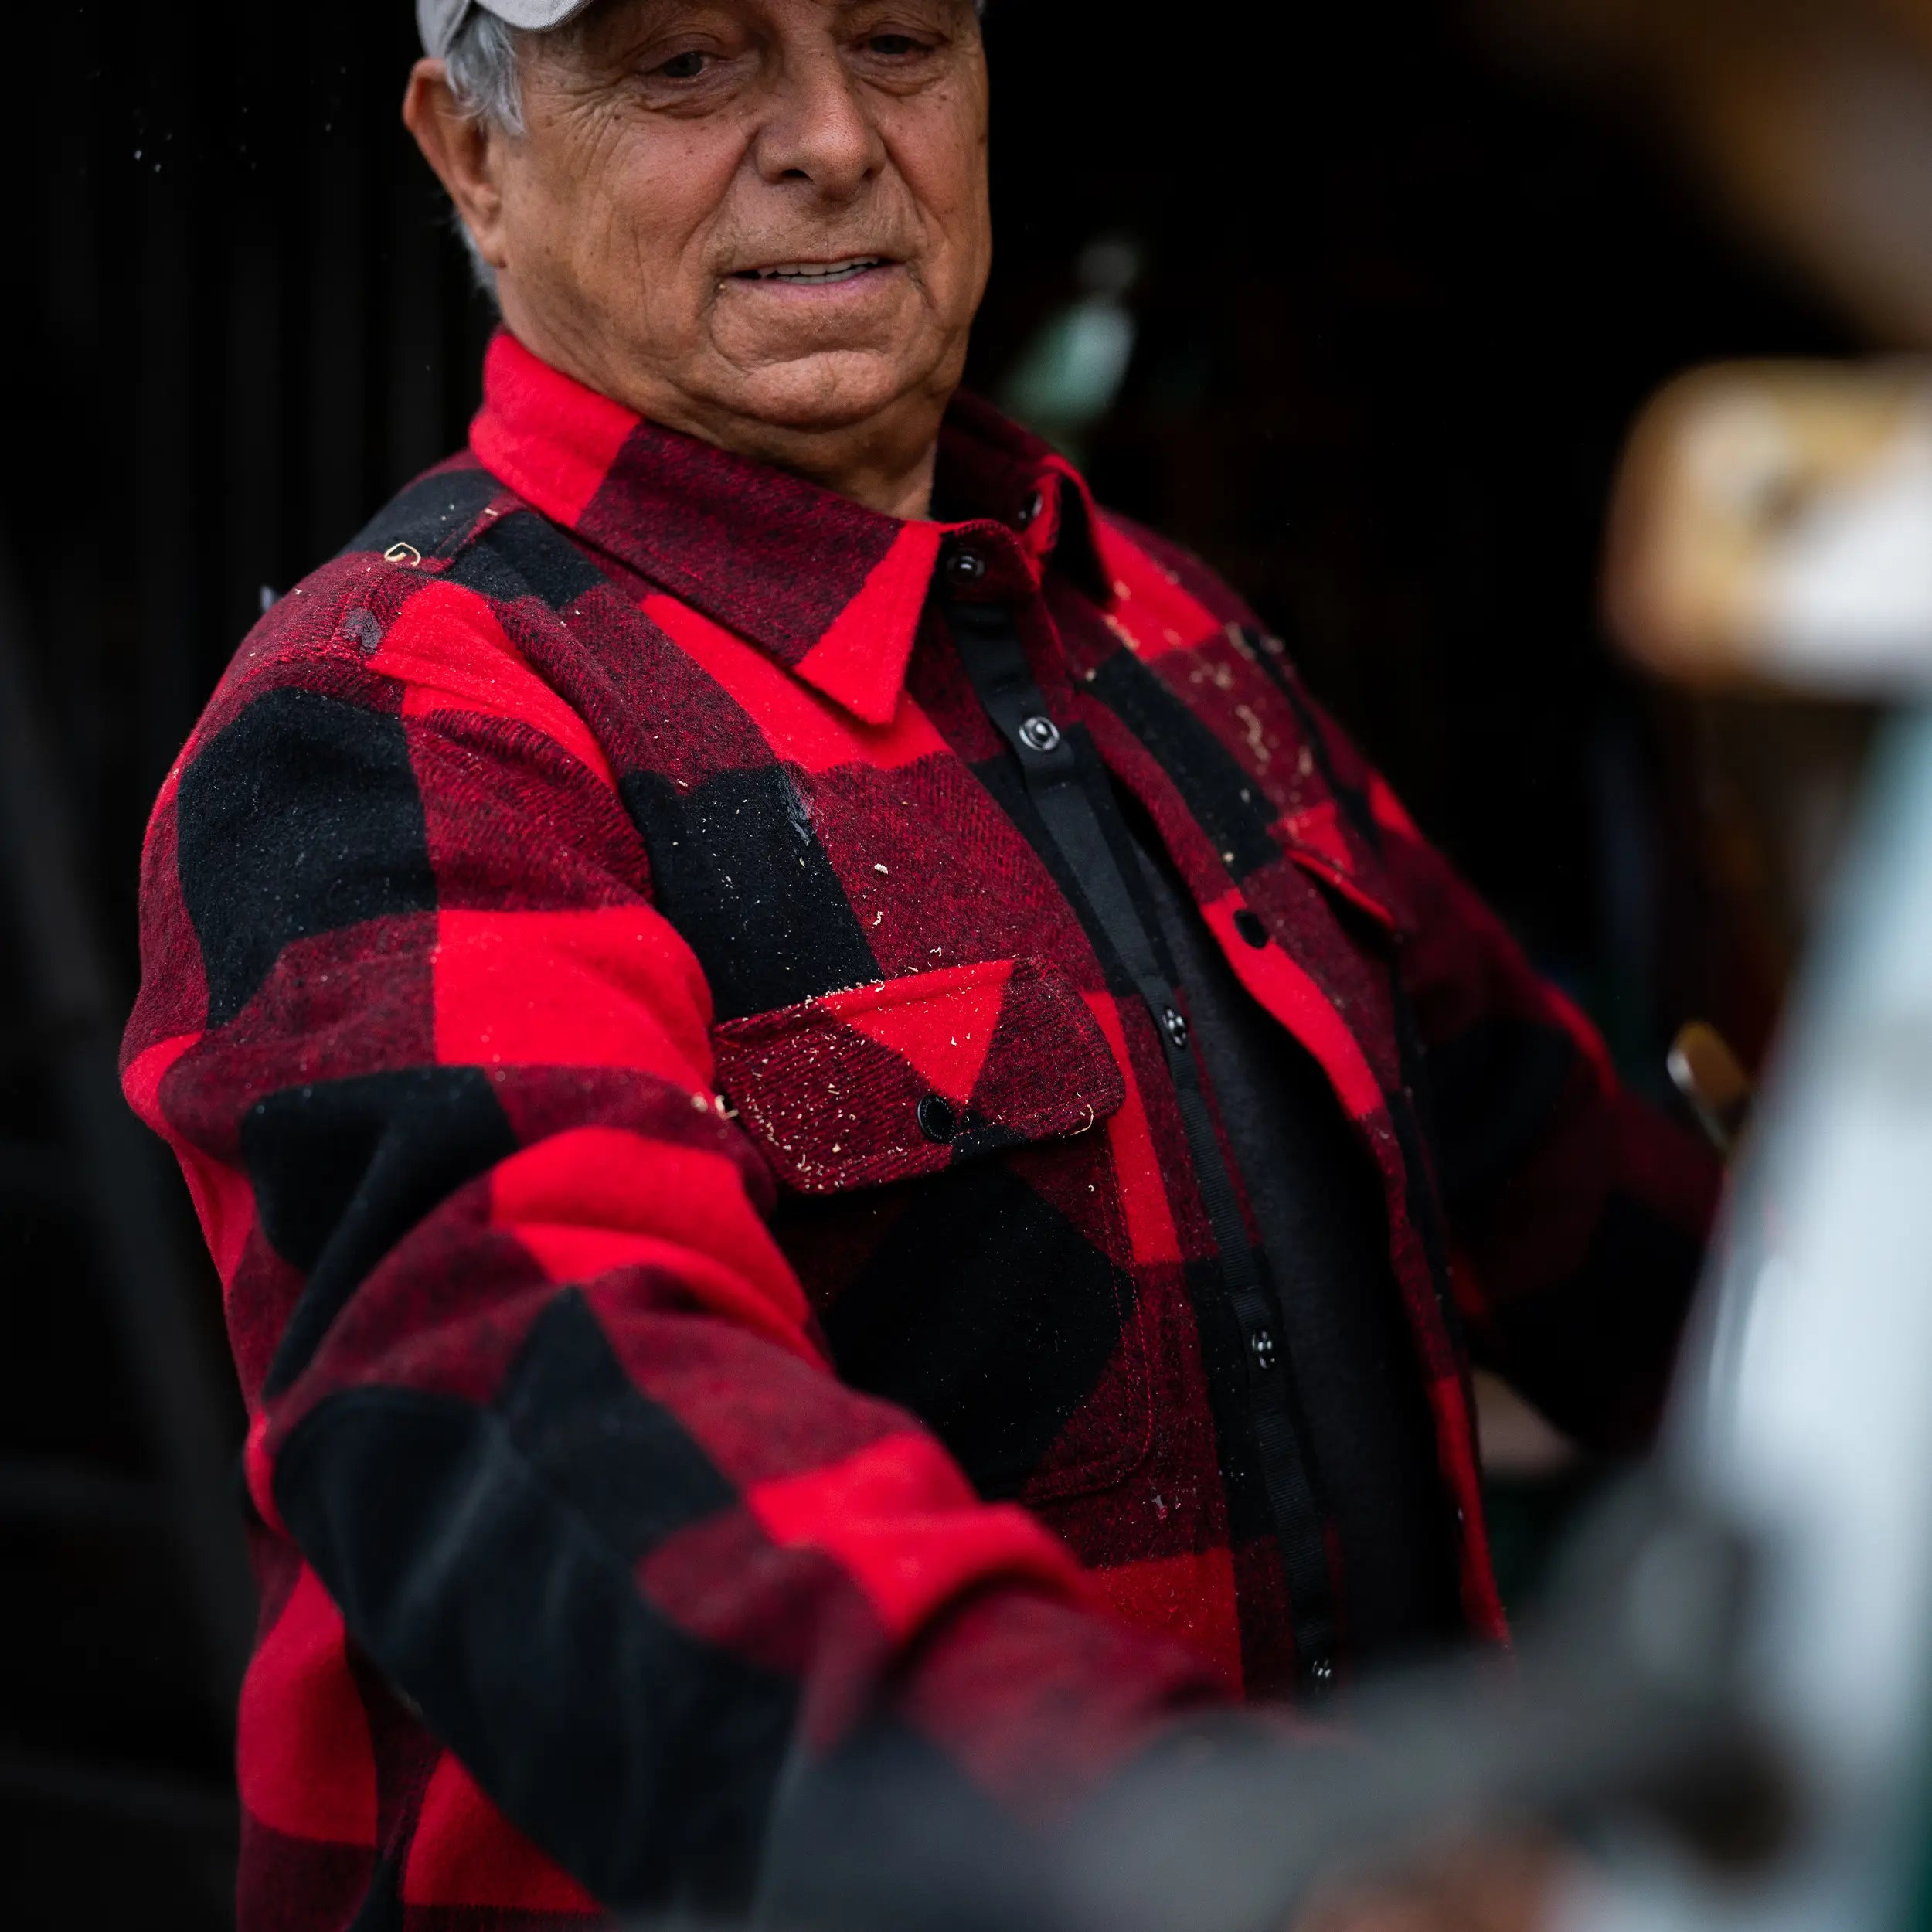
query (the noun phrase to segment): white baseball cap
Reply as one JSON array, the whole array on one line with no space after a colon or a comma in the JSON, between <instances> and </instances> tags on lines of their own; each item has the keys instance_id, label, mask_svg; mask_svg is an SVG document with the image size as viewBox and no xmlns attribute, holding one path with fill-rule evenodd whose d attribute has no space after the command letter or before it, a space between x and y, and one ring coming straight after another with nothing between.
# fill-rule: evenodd
<instances>
[{"instance_id":1,"label":"white baseball cap","mask_svg":"<svg viewBox=\"0 0 1932 1932\"><path fill-rule=\"evenodd\" d=\"M556 27L585 9L591 0L417 0L416 9L420 33L426 53L437 60L444 57L473 7L478 5L513 26L538 32Z\"/></svg>"},{"instance_id":2,"label":"white baseball cap","mask_svg":"<svg viewBox=\"0 0 1932 1932\"><path fill-rule=\"evenodd\" d=\"M478 5L514 26L539 32L559 26L587 8L592 0L415 0L419 30L425 51L434 58L442 59L474 6ZM975 11L984 13L985 0L975 0Z\"/></svg>"}]
</instances>

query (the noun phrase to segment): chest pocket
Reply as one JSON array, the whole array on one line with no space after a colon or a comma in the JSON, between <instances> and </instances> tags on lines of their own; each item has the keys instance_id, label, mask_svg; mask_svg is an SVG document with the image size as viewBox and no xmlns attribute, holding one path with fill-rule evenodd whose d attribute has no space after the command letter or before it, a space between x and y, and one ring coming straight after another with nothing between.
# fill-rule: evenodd
<instances>
[{"instance_id":1,"label":"chest pocket","mask_svg":"<svg viewBox=\"0 0 1932 1932\"><path fill-rule=\"evenodd\" d=\"M1040 961L1018 959L907 975L722 1024L713 1034L719 1083L785 1186L804 1195L827 1194L937 1173L978 1155L1084 1132L1117 1111L1125 1097L1121 1074L1094 1017L1071 983Z\"/></svg>"},{"instance_id":2,"label":"chest pocket","mask_svg":"<svg viewBox=\"0 0 1932 1932\"><path fill-rule=\"evenodd\" d=\"M918 1415L944 1442L983 1495L1039 1505L1118 1482L1145 1455L1152 1430L1145 1314L1136 1293L1105 1124L1124 1104L1124 1080L1099 1026L1077 988L1044 962L1021 958L917 974L724 1023L713 1032L719 1083L785 1190L774 1229L811 1294L842 1379Z\"/></svg>"}]
</instances>

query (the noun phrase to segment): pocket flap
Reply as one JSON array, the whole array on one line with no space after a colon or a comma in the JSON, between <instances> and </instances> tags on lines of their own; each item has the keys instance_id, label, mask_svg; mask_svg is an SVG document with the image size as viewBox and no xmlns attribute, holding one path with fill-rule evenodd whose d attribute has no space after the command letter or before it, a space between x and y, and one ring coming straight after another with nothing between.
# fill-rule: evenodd
<instances>
[{"instance_id":1,"label":"pocket flap","mask_svg":"<svg viewBox=\"0 0 1932 1932\"><path fill-rule=\"evenodd\" d=\"M1332 798L1287 815L1281 825L1288 856L1304 872L1385 929L1396 930L1400 923L1391 886L1380 860Z\"/></svg>"},{"instance_id":2,"label":"pocket flap","mask_svg":"<svg viewBox=\"0 0 1932 1932\"><path fill-rule=\"evenodd\" d=\"M1097 1022L1073 983L1042 961L1024 958L923 972L873 984L723 1023L713 1034L719 1085L786 1185L805 1194L830 1193L938 1172L959 1161L1017 1145L1080 1134L1114 1114L1125 1099L1123 1078Z\"/></svg>"}]
</instances>

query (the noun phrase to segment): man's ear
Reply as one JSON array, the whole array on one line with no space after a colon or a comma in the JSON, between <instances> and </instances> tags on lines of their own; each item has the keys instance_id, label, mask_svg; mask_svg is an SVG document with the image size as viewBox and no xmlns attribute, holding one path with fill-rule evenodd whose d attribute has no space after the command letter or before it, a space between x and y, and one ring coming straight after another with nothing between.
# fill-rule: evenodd
<instances>
[{"instance_id":1,"label":"man's ear","mask_svg":"<svg viewBox=\"0 0 1932 1932\"><path fill-rule=\"evenodd\" d=\"M475 116L465 114L457 104L443 61L420 59L411 70L403 105L402 118L468 227L483 259L495 269L503 266L500 230L503 196L498 178L501 134Z\"/></svg>"}]
</instances>

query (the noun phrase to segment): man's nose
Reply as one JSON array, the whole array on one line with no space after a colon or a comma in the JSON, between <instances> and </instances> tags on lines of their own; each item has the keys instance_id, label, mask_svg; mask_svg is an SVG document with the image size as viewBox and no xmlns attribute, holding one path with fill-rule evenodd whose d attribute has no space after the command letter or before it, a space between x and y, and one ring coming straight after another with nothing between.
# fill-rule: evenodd
<instances>
[{"instance_id":1,"label":"man's nose","mask_svg":"<svg viewBox=\"0 0 1932 1932\"><path fill-rule=\"evenodd\" d=\"M767 181L806 180L826 199L849 199L885 162L885 148L859 90L835 50L815 50L788 59L779 78L754 150L760 172Z\"/></svg>"}]
</instances>

